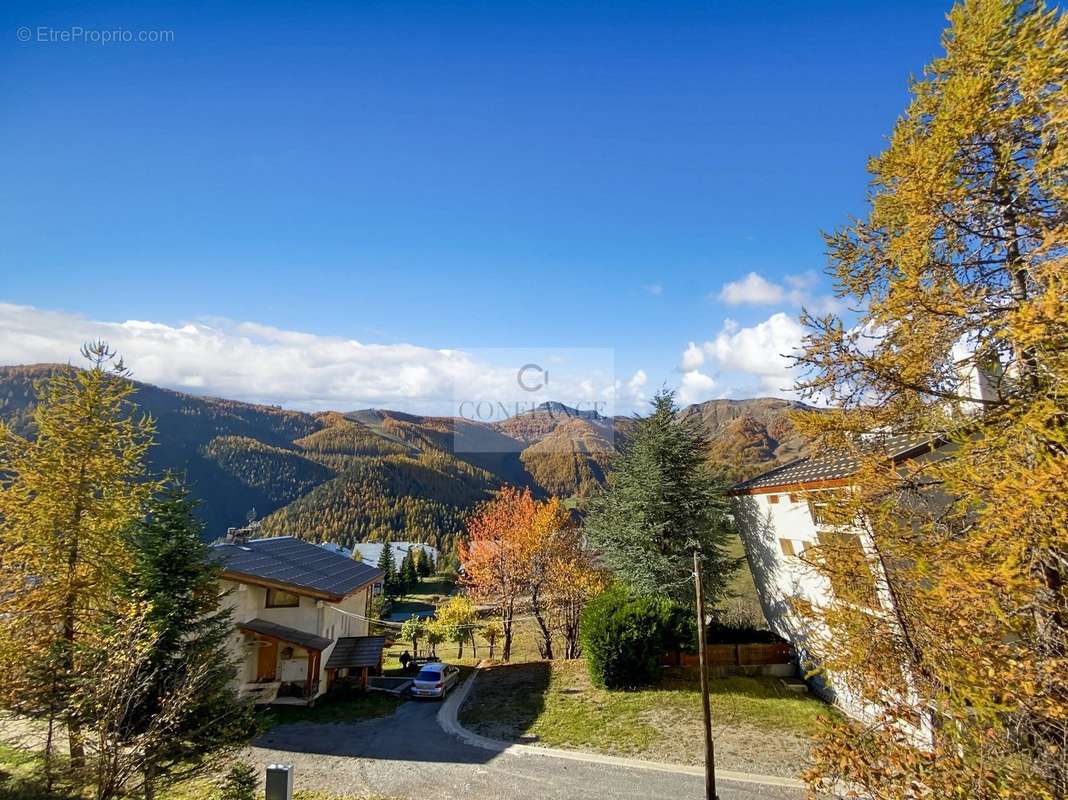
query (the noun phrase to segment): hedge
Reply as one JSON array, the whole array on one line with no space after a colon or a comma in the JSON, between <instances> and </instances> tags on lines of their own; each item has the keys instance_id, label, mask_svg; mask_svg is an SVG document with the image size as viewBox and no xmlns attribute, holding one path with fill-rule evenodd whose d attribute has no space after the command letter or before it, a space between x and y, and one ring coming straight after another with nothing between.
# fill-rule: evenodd
<instances>
[{"instance_id":1,"label":"hedge","mask_svg":"<svg viewBox=\"0 0 1068 800\"><path fill-rule=\"evenodd\" d=\"M582 645L592 680L596 685L611 689L636 689L659 681L661 674L661 658L666 651L679 649L694 652L695 628L691 610L663 598L631 594L624 586L615 585L589 602L582 614L580 632Z\"/></svg>"}]
</instances>

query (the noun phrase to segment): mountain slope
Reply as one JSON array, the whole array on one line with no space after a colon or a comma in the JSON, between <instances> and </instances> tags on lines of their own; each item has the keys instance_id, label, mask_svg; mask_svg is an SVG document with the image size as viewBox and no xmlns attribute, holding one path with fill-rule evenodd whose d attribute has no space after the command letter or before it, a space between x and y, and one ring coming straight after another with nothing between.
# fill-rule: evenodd
<instances>
[{"instance_id":1,"label":"mountain slope","mask_svg":"<svg viewBox=\"0 0 1068 800\"><path fill-rule=\"evenodd\" d=\"M710 439L709 461L722 467L727 474L738 481L800 456L806 444L788 419L789 412L810 408L802 403L771 398L759 398L744 400L715 400L689 406L680 412L681 417L698 419Z\"/></svg>"},{"instance_id":2,"label":"mountain slope","mask_svg":"<svg viewBox=\"0 0 1068 800\"><path fill-rule=\"evenodd\" d=\"M206 539L224 534L227 527L243 524L252 508L264 519L264 529L273 534L287 533L313 539L328 538L399 537L410 534L420 538L451 537L476 502L487 498L503 481L502 477L473 465L438 448L430 436L417 436L418 430L404 431L419 447L335 413L310 414L214 398L198 397L135 382L134 403L156 420L156 444L149 452L149 468L156 473L172 471L184 476L199 504L198 513L205 525ZM47 380L60 365L36 365L25 367L0 367L0 415L19 435L33 435L34 381ZM510 453L526 484L531 482L515 453Z\"/></svg>"},{"instance_id":3,"label":"mountain slope","mask_svg":"<svg viewBox=\"0 0 1068 800\"><path fill-rule=\"evenodd\" d=\"M213 538L244 522L254 507L268 533L297 535L314 540L331 539L349 545L365 539L420 538L446 551L471 509L505 483L531 488L540 495L589 496L605 481L615 450L626 442L635 419L581 414L558 404L547 405L530 414L489 425L456 418L426 417L383 410L307 414L274 407L196 396L136 382L135 403L156 420L156 446L150 450L150 468L157 473L172 471L184 475L199 503L206 537ZM801 454L804 445L786 416L803 405L774 398L736 401L719 400L688 407L679 414L699 420L710 436L709 460L736 478L743 478ZM0 418L22 435L32 435L33 385L65 367L55 365L0 367Z\"/></svg>"},{"instance_id":4,"label":"mountain slope","mask_svg":"<svg viewBox=\"0 0 1068 800\"><path fill-rule=\"evenodd\" d=\"M605 482L612 457L615 453L610 426L593 424L584 419L574 418L562 423L522 451L521 461L538 484L551 494L562 496L574 495L587 496L595 492Z\"/></svg>"},{"instance_id":5,"label":"mountain slope","mask_svg":"<svg viewBox=\"0 0 1068 800\"><path fill-rule=\"evenodd\" d=\"M198 513L206 525L206 536L219 536L227 527L242 524L251 508L262 514L274 510L327 477L317 465L303 462L291 452L293 439L310 435L324 424L313 415L278 408L213 398L198 397L137 382L133 400L142 411L152 415L156 424L156 446L149 451L149 468L158 473L171 471L184 476L200 505ZM0 418L9 422L17 433L32 436L33 382L48 379L61 365L45 364L20 367L0 367Z\"/></svg>"}]
</instances>

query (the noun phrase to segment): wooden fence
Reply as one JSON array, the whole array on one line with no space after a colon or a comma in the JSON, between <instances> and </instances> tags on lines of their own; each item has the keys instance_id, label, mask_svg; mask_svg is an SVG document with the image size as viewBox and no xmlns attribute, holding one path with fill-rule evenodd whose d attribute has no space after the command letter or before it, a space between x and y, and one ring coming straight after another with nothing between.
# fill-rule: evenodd
<instances>
[{"instance_id":1,"label":"wooden fence","mask_svg":"<svg viewBox=\"0 0 1068 800\"><path fill-rule=\"evenodd\" d=\"M711 667L755 667L786 664L796 661L795 654L791 645L784 643L776 644L712 644L706 646L706 662ZM663 664L671 666L694 666L699 663L698 654L674 652L666 655Z\"/></svg>"}]
</instances>

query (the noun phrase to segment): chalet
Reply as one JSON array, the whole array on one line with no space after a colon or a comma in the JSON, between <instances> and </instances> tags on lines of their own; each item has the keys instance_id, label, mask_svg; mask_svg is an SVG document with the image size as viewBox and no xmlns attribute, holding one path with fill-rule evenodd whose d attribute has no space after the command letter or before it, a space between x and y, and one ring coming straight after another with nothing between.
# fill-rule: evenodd
<instances>
[{"instance_id":1,"label":"chalet","mask_svg":"<svg viewBox=\"0 0 1068 800\"><path fill-rule=\"evenodd\" d=\"M805 607L824 608L836 601L834 584L804 560L805 551L814 546L831 542L837 547L854 547L867 556L873 548L865 530L859 525L846 530L827 524L827 511L853 483L859 464L854 454L830 451L798 459L731 487L732 505L764 614L772 630L792 643L804 667L816 666L812 655L813 637L827 637L828 631L814 630L810 619L803 619L796 609ZM884 454L892 466L911 460L940 457L948 451L941 439L914 435L875 435L866 437L866 446ZM844 683L831 674L829 681L817 677L810 681L815 691L853 717L861 720L871 718L875 709L858 700ZM892 598L873 580L872 613L892 609Z\"/></svg>"},{"instance_id":2,"label":"chalet","mask_svg":"<svg viewBox=\"0 0 1068 800\"><path fill-rule=\"evenodd\" d=\"M222 580L236 625L231 647L239 664L238 680L241 694L255 697L256 702L310 704L340 679L366 685L367 676L380 671L384 638L368 635L368 610L373 585L382 578L378 569L293 537L246 539L232 532L228 538L211 547L211 556L222 568Z\"/></svg>"}]
</instances>

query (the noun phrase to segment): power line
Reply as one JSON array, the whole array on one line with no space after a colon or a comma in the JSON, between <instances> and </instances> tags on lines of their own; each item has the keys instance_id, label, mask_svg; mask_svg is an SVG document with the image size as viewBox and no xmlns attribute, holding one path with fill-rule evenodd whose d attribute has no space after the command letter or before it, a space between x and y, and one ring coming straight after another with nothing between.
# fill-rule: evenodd
<instances>
[{"instance_id":1,"label":"power line","mask_svg":"<svg viewBox=\"0 0 1068 800\"><path fill-rule=\"evenodd\" d=\"M400 622L369 617L352 612L330 605L329 608L337 613L386 627L395 628L399 629L403 626L404 622ZM456 627L465 629L469 628L474 629L483 627L484 623L467 623ZM536 619L532 614L527 616L513 617L511 622L526 621L524 620Z\"/></svg>"}]
</instances>

